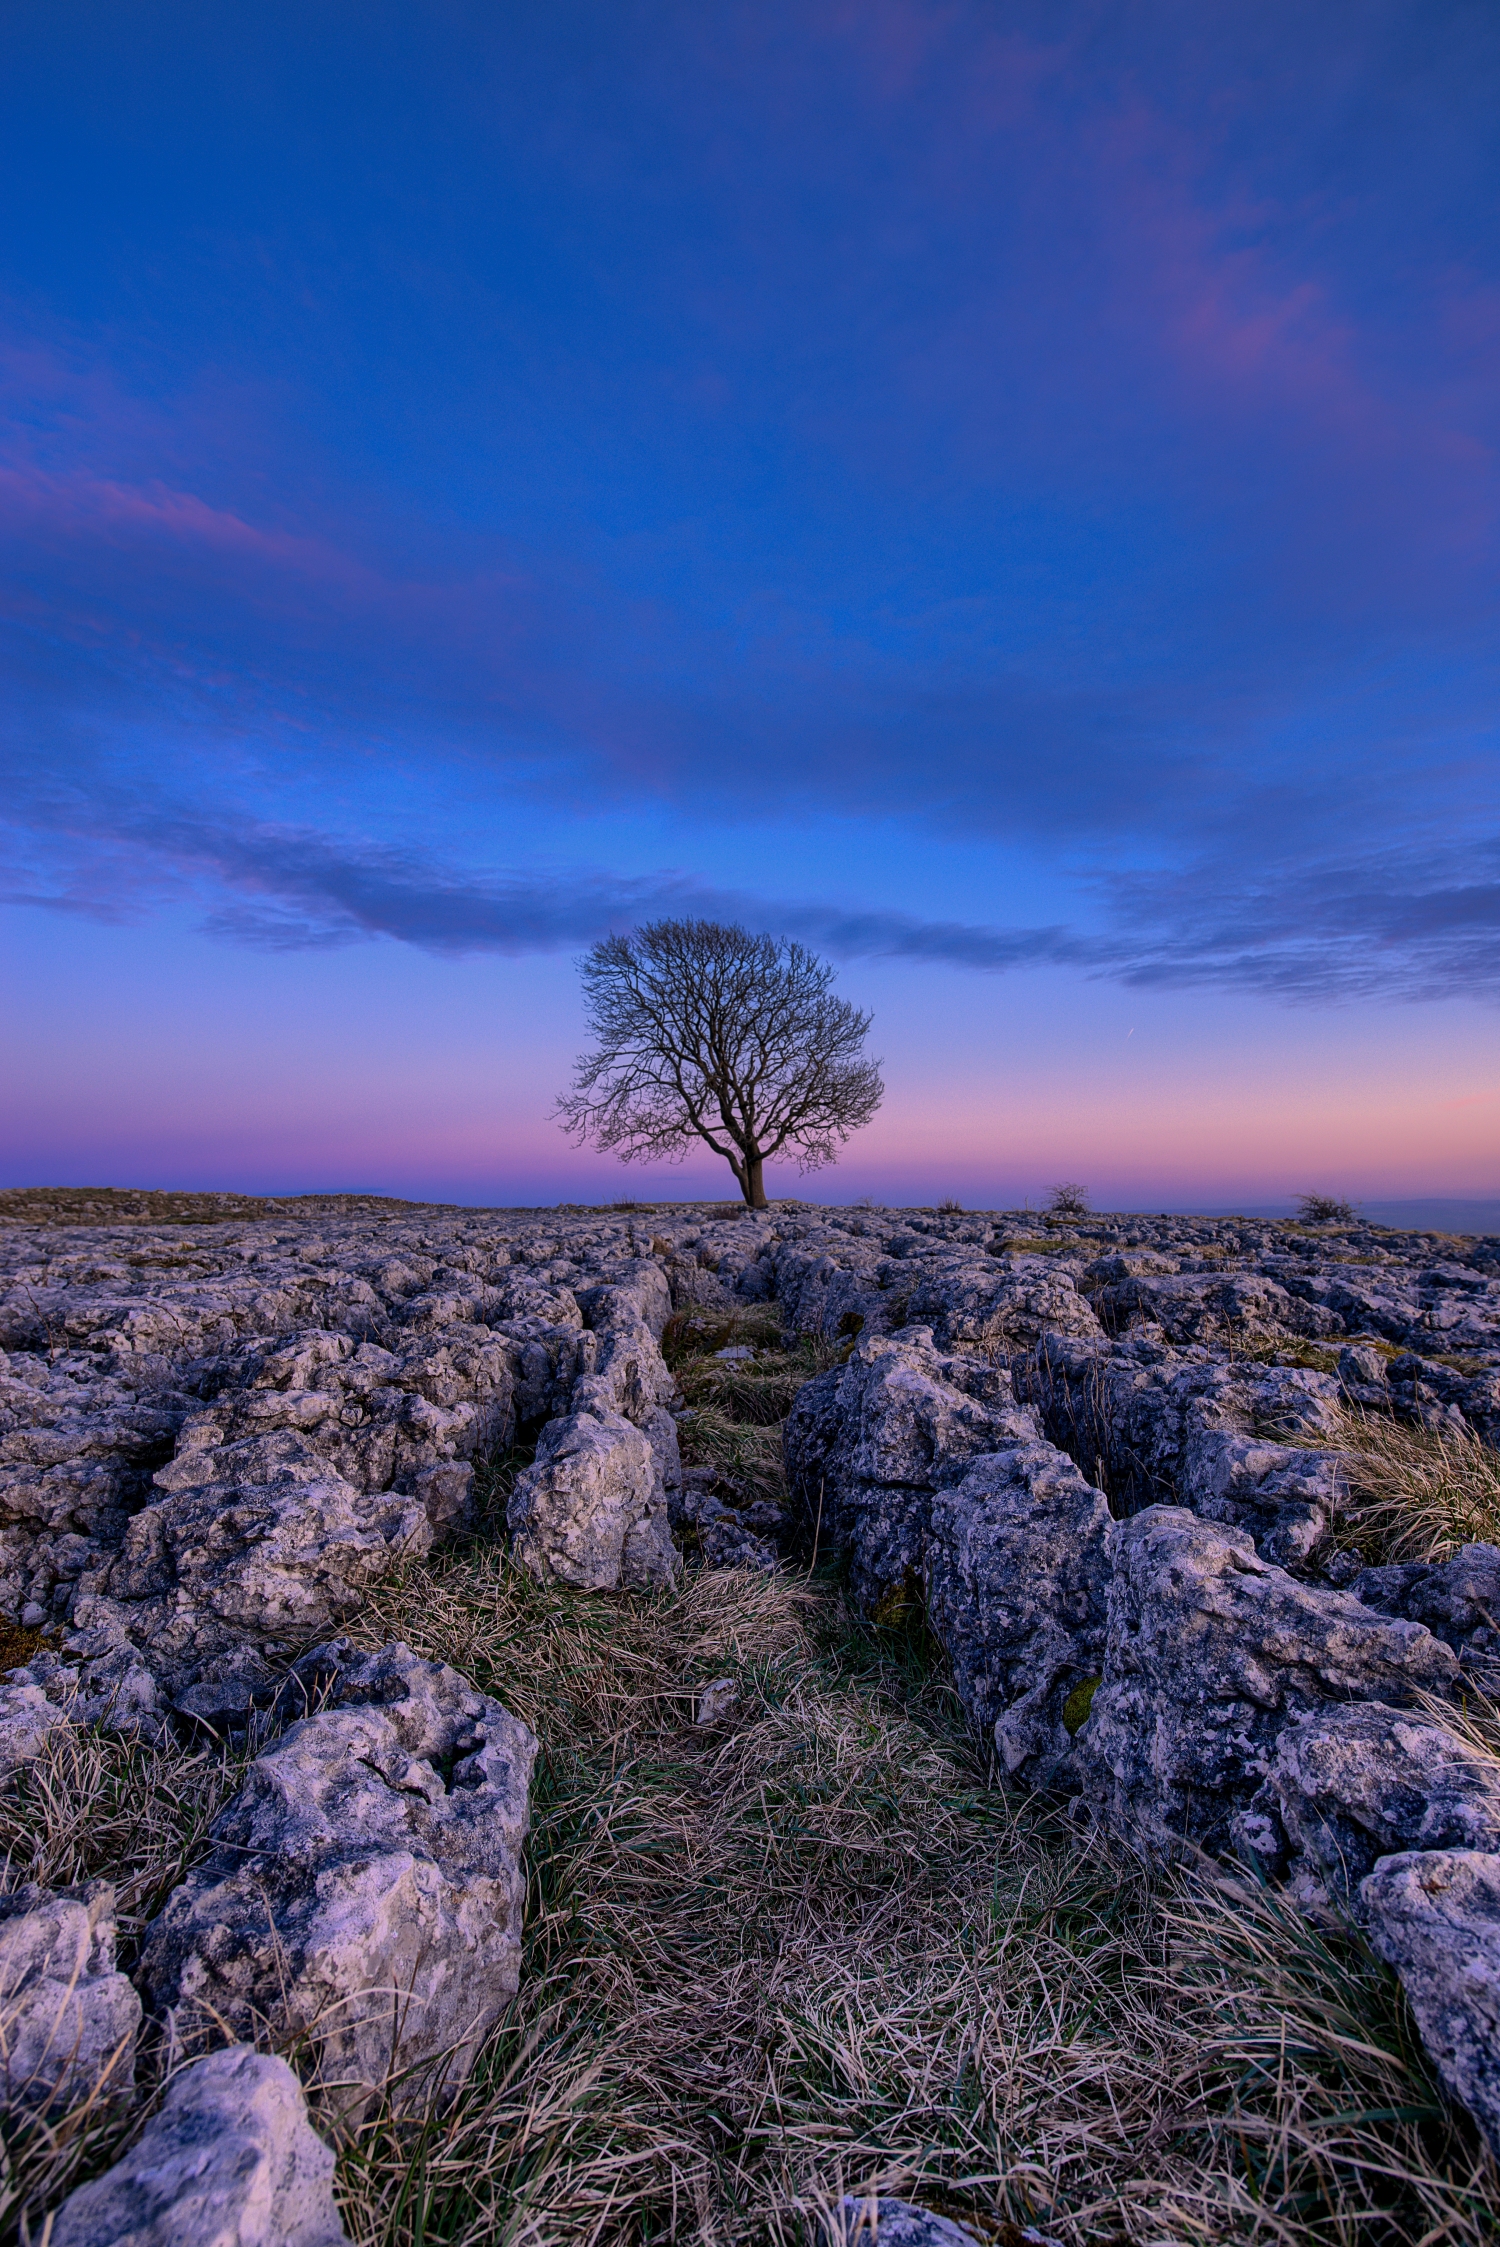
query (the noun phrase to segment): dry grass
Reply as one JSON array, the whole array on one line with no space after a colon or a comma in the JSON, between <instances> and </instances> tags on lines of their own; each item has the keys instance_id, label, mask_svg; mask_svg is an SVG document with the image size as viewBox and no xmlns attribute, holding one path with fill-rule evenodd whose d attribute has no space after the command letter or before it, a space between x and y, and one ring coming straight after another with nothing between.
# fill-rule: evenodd
<instances>
[{"instance_id":1,"label":"dry grass","mask_svg":"<svg viewBox=\"0 0 1500 2247\"><path fill-rule=\"evenodd\" d=\"M1346 1459L1350 1500L1339 1530L1339 1544L1362 1554L1369 1562L1440 1562L1452 1557L1463 1544L1474 1541L1500 1543L1500 1454L1473 1435L1414 1427L1384 1416L1350 1411L1341 1415L1341 1427L1325 1439Z\"/></svg>"},{"instance_id":2,"label":"dry grass","mask_svg":"<svg viewBox=\"0 0 1500 2247\"><path fill-rule=\"evenodd\" d=\"M678 1426L683 1465L714 1469L741 1487L751 1497L780 1501L786 1494L780 1430L743 1425L720 1411L704 1408L683 1417Z\"/></svg>"},{"instance_id":3,"label":"dry grass","mask_svg":"<svg viewBox=\"0 0 1500 2247\"><path fill-rule=\"evenodd\" d=\"M455 2105L422 2125L378 2115L341 2144L339 2188L355 2247L650 2247L812 2247L821 2211L846 2190L895 2192L952 2214L1001 2247L1027 2222L1076 2247L1170 2247L1231 2240L1286 2247L1478 2247L1499 2233L1495 2172L1468 2122L1444 2107L1393 1976L1357 1939L1310 1926L1285 1899L1213 1869L1158 1874L1058 1813L998 1789L914 1614L885 1631L857 1621L833 1580L707 1571L652 1599L594 1597L532 1583L490 1542L391 1583L354 1634L371 1646L393 1637L459 1668L539 1733L522 1990ZM119 1882L127 1964L145 1919L204 1846L207 1822L239 1776L235 1758L77 1738L56 1744L0 1804L11 1878L70 1882L104 1871ZM778 1437L738 1369L710 1353L750 1334L765 1352L749 1378L807 1377L806 1346L776 1352L774 1315L717 1324L698 1313L668 1333L678 1380L707 1397L683 1435L779 1478ZM12 2128L0 2189L0 2247L116 2154L138 2122L116 2109ZM735 1679L739 1701L716 1726L692 1721L704 1684ZM518 1453L487 1474L488 1497L501 1508Z\"/></svg>"},{"instance_id":4,"label":"dry grass","mask_svg":"<svg viewBox=\"0 0 1500 2247\"><path fill-rule=\"evenodd\" d=\"M150 1743L68 1728L53 1732L37 1760L22 1767L0 1797L0 1848L4 1851L3 1886L9 1888L31 1881L57 1888L105 1877L115 1886L123 1963L131 1964L141 1931L202 1849L208 1825L239 1785L251 1751Z\"/></svg>"},{"instance_id":5,"label":"dry grass","mask_svg":"<svg viewBox=\"0 0 1500 2247\"><path fill-rule=\"evenodd\" d=\"M1338 1369L1339 1351L1304 1339L1279 1336L1246 1336L1241 1328L1225 1327L1219 1335L1229 1360L1333 1373Z\"/></svg>"},{"instance_id":6,"label":"dry grass","mask_svg":"<svg viewBox=\"0 0 1500 2247\"><path fill-rule=\"evenodd\" d=\"M195 1859L205 1853L208 1824L239 1785L247 1757L209 1748L159 1747L95 1733L53 1732L37 1760L22 1769L0 1795L0 1833L6 1889L31 1881L57 1889L104 1877L115 1885L119 1930L118 1962L126 1970L133 1966L144 1928ZM41 2212L55 2207L75 2185L107 2168L134 2134L138 2119L123 2100L92 2100L51 2121L12 2114L0 2119L0 2239L8 2243L37 2229ZM144 2083L151 2085L156 2058L149 2041L142 2054Z\"/></svg>"},{"instance_id":7,"label":"dry grass","mask_svg":"<svg viewBox=\"0 0 1500 2247\"><path fill-rule=\"evenodd\" d=\"M1005 2222L1037 2222L1066 2242L1266 2241L1297 2247L1493 2239L1492 2174L1466 2126L1444 2113L1391 1975L1358 1944L1309 1929L1287 1904L1245 1885L1154 1874L1050 1811L994 1789L943 1683L912 1664L908 1643L857 1624L833 1585L737 1572L701 1574L654 1600L591 1598L533 1584L488 1547L393 1584L357 1633L371 1644L393 1635L458 1667L532 1723L540 1736L522 1995L457 2105L425 2126L376 2118L343 2147L339 2186L358 2247L682 2240L722 2247L811 2239L811 2212L845 2189L905 2192L999 2239ZM226 1758L77 1741L23 1784L5 1809L13 1873L62 1881L113 1868L135 1926L202 1846L205 1819L237 1776ZM121 2116L82 2114L13 2134L7 2236L113 2155L130 2126ZM692 1723L696 1691L722 1675L739 1681L739 1706L716 1728Z\"/></svg>"},{"instance_id":8,"label":"dry grass","mask_svg":"<svg viewBox=\"0 0 1500 2247\"><path fill-rule=\"evenodd\" d=\"M527 1585L492 1555L441 1577L415 1576L374 1623L460 1666L533 1722L545 1742L532 1853L527 1972L514 2020L454 2113L426 2134L376 2125L345 2158L351 2231L367 2243L600 2240L788 2241L804 2236L804 2215L844 2189L904 2191L986 2227L1038 2219L1066 2240L1476 2241L1493 2236L1490 2165L1443 2109L1391 1975L1354 1939L1330 1939L1264 1891L1212 1879L1163 1881L1058 1818L992 1790L942 1688L913 1679L843 1611L836 1591L737 1574L703 1575L651 1605L584 1601ZM736 1721L702 1732L690 1722L695 1688L726 1673L742 1685Z\"/></svg>"},{"instance_id":9,"label":"dry grass","mask_svg":"<svg viewBox=\"0 0 1500 2247\"><path fill-rule=\"evenodd\" d=\"M776 1308L768 1305L740 1311L682 1313L668 1323L662 1349L690 1411L678 1423L684 1465L713 1468L738 1484L752 1497L780 1500L785 1497L781 1426L800 1388L823 1368L847 1355L848 1343L831 1345L811 1336L785 1342ZM714 1353L737 1345L755 1350L753 1359L722 1361Z\"/></svg>"}]
</instances>

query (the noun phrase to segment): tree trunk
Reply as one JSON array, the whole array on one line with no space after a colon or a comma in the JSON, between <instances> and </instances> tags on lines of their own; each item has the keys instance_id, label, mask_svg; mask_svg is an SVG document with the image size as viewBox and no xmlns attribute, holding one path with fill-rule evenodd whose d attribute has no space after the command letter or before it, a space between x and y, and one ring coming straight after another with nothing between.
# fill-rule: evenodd
<instances>
[{"instance_id":1,"label":"tree trunk","mask_svg":"<svg viewBox=\"0 0 1500 2247\"><path fill-rule=\"evenodd\" d=\"M763 1184L763 1157L757 1152L748 1152L745 1159L742 1188L747 1206L753 1209L763 1209L768 1206Z\"/></svg>"}]
</instances>

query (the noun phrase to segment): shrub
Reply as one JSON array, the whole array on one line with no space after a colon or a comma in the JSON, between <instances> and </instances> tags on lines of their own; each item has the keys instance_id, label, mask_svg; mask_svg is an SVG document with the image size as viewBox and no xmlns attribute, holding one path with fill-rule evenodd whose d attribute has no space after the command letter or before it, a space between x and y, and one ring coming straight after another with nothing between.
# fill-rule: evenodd
<instances>
[{"instance_id":1,"label":"shrub","mask_svg":"<svg viewBox=\"0 0 1500 2247\"><path fill-rule=\"evenodd\" d=\"M1075 1182L1061 1182L1050 1190L1047 1208L1049 1214L1061 1217L1080 1217L1088 1214L1090 1207L1088 1195L1084 1187Z\"/></svg>"},{"instance_id":2,"label":"shrub","mask_svg":"<svg viewBox=\"0 0 1500 2247\"><path fill-rule=\"evenodd\" d=\"M1320 1194L1304 1194L1297 1197L1298 1214L1304 1223L1327 1223L1350 1224L1357 1221L1356 1207L1348 1200Z\"/></svg>"}]
</instances>

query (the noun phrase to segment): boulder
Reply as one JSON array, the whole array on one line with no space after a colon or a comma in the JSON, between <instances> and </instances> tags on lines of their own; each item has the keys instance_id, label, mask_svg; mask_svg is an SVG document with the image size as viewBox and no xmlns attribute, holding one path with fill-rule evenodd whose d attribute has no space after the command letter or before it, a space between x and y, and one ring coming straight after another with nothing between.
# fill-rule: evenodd
<instances>
[{"instance_id":1,"label":"boulder","mask_svg":"<svg viewBox=\"0 0 1500 2247\"><path fill-rule=\"evenodd\" d=\"M1360 1882L1383 1856L1413 1850L1500 1850L1500 1764L1419 1713L1368 1703L1324 1706L1287 1724L1275 1742L1266 1780L1234 1827L1237 1844L1269 1871L1288 1871L1305 1903L1352 1905Z\"/></svg>"},{"instance_id":2,"label":"boulder","mask_svg":"<svg viewBox=\"0 0 1500 2247\"><path fill-rule=\"evenodd\" d=\"M1402 1852L1383 1858L1360 1886L1361 1913L1372 1947L1397 1971L1424 2042L1448 2091L1473 2113L1494 2152L1500 2157L1500 1855L1472 1850Z\"/></svg>"},{"instance_id":3,"label":"boulder","mask_svg":"<svg viewBox=\"0 0 1500 2247\"><path fill-rule=\"evenodd\" d=\"M1375 1699L1397 1707L1421 1692L1448 1695L1460 1675L1454 1654L1420 1625L1380 1617L1347 1593L1308 1586L1257 1556L1249 1533L1202 1520L1182 1509L1157 1506L1111 1526L1107 1540L1112 1569L1102 1678L1077 1741L1091 1797L1105 1823L1167 1853L1185 1839L1215 1851L1231 1843L1234 1816L1245 1810L1268 1774L1277 1737L1289 1722L1328 1703Z\"/></svg>"},{"instance_id":4,"label":"boulder","mask_svg":"<svg viewBox=\"0 0 1500 2247\"><path fill-rule=\"evenodd\" d=\"M924 1571L932 1494L942 1483L960 1480L968 1460L1018 1441L1035 1440L1039 1433L1033 1414L1016 1404L1007 1372L983 1359L938 1351L928 1330L912 1327L893 1337L861 1337L836 1382L824 1375L802 1391L787 1422L784 1441L788 1481L794 1500L825 1546L848 1552L854 1596L864 1606L874 1606L886 1591L920 1579Z\"/></svg>"},{"instance_id":5,"label":"boulder","mask_svg":"<svg viewBox=\"0 0 1500 2247\"><path fill-rule=\"evenodd\" d=\"M1002 1768L1037 1785L1061 1785L1072 1766L1072 1738L1062 1716L1070 1694L1101 1667L1107 1604L1109 1511L1105 1500L1064 1453L1038 1439L1010 1444L973 1460L960 1483L937 1491L931 1500L926 1569L927 1621L948 1654L959 1696L974 1723L992 1730Z\"/></svg>"},{"instance_id":6,"label":"boulder","mask_svg":"<svg viewBox=\"0 0 1500 2247\"><path fill-rule=\"evenodd\" d=\"M65 1634L62 1651L46 1647L25 1666L10 1673L12 1686L38 1690L59 1719L78 1727L92 1726L114 1733L159 1737L166 1719L160 1686L124 1633L106 1628L97 1632L73 1631Z\"/></svg>"},{"instance_id":7,"label":"boulder","mask_svg":"<svg viewBox=\"0 0 1500 2247\"><path fill-rule=\"evenodd\" d=\"M590 1350L580 1360L580 1372L571 1390L570 1412L622 1417L643 1428L656 1411L674 1398L677 1385L661 1357L655 1333L645 1322L621 1317L587 1335ZM615 1290L599 1290L599 1296L613 1296Z\"/></svg>"},{"instance_id":8,"label":"boulder","mask_svg":"<svg viewBox=\"0 0 1500 2247\"><path fill-rule=\"evenodd\" d=\"M40 1684L13 1676L0 1687L0 1781L39 1755L54 1732L69 1727L71 1720L68 1708L51 1699Z\"/></svg>"},{"instance_id":9,"label":"boulder","mask_svg":"<svg viewBox=\"0 0 1500 2247\"><path fill-rule=\"evenodd\" d=\"M1500 1692L1500 1547L1486 1543L1470 1543L1448 1562L1437 1564L1402 1564L1364 1569L1347 1586L1354 1596L1381 1612L1420 1622L1454 1649L1466 1672L1493 1697Z\"/></svg>"},{"instance_id":10,"label":"boulder","mask_svg":"<svg viewBox=\"0 0 1500 2247\"><path fill-rule=\"evenodd\" d=\"M671 1522L689 1562L712 1568L748 1567L762 1573L773 1573L780 1563L779 1540L790 1526L784 1511L766 1500L742 1505L726 1499L714 1486L717 1479L709 1470L689 1470L670 1500Z\"/></svg>"},{"instance_id":11,"label":"boulder","mask_svg":"<svg viewBox=\"0 0 1500 2247\"><path fill-rule=\"evenodd\" d=\"M347 2237L333 2197L334 2154L309 2124L301 2086L285 2061L236 2045L196 2061L171 2080L160 2109L127 2154L103 2176L72 2193L51 2220L50 2247L346 2247Z\"/></svg>"},{"instance_id":12,"label":"boulder","mask_svg":"<svg viewBox=\"0 0 1500 2247\"><path fill-rule=\"evenodd\" d=\"M506 1510L514 1555L533 1575L590 1590L640 1588L673 1580L681 1567L670 1533L665 1492L651 1440L622 1414L609 1412L574 1414L549 1422L542 1432L535 1462L518 1477Z\"/></svg>"},{"instance_id":13,"label":"boulder","mask_svg":"<svg viewBox=\"0 0 1500 2247\"><path fill-rule=\"evenodd\" d=\"M878 1252L844 1242L835 1256L824 1253L817 1244L784 1247L774 1255L775 1293L787 1331L796 1334L815 1333L831 1340L854 1334L884 1332L892 1323L897 1303L903 1305L909 1289L893 1288ZM740 1292L751 1292L741 1278Z\"/></svg>"},{"instance_id":14,"label":"boulder","mask_svg":"<svg viewBox=\"0 0 1500 2247\"><path fill-rule=\"evenodd\" d=\"M299 1665L294 1689L321 1705L252 1764L242 1791L213 1824L214 1852L175 1890L145 1936L138 1978L154 2006L168 2014L175 2046L188 2051L229 2036L305 2036L314 2057L316 2083L330 2106L357 2118L386 2087L401 2107L417 2107L459 2084L518 1986L523 1885L521 1854L529 1819L528 1786L537 1744L527 1728L442 1665L421 1662L399 1645L360 1659L335 1642Z\"/></svg>"},{"instance_id":15,"label":"boulder","mask_svg":"<svg viewBox=\"0 0 1500 2247\"><path fill-rule=\"evenodd\" d=\"M433 1547L435 1532L426 1507L415 1495L360 1492L336 1473L302 1436L284 1432L184 1454L157 1475L160 1497L132 1519L120 1553L75 1607L75 1623L81 1632L112 1634L116 1643L133 1645L176 1694L196 1682L215 1658L248 1645L271 1653L294 1650L357 1608L370 1587L404 1557L421 1557Z\"/></svg>"},{"instance_id":16,"label":"boulder","mask_svg":"<svg viewBox=\"0 0 1500 2247\"><path fill-rule=\"evenodd\" d=\"M1264 1367L1249 1361L1209 1362L1203 1353L1189 1359L1144 1338L1102 1345L1050 1333L1022 1372L1024 1392L1041 1414L1046 1433L1108 1490L1122 1514L1159 1502L1184 1506L1206 1518L1249 1531L1263 1557L1286 1567L1304 1563L1322 1543L1344 1499L1344 1481L1338 1454L1289 1440L1301 1429L1319 1437L1334 1430L1340 1390L1332 1377L1298 1368Z\"/></svg>"},{"instance_id":17,"label":"boulder","mask_svg":"<svg viewBox=\"0 0 1500 2247\"><path fill-rule=\"evenodd\" d=\"M731 1312L738 1307L737 1299L729 1283L715 1270L710 1270L693 1260L678 1260L671 1265L669 1279L674 1312L697 1310Z\"/></svg>"},{"instance_id":18,"label":"boulder","mask_svg":"<svg viewBox=\"0 0 1500 2247\"><path fill-rule=\"evenodd\" d=\"M980 2247L975 2233L937 2214L898 2199L852 2196L845 2196L824 2226L829 2247ZM1017 2231L1017 2240L1040 2243L1040 2247L1055 2247L1055 2243L1041 2242L1041 2235L1031 2231Z\"/></svg>"},{"instance_id":19,"label":"boulder","mask_svg":"<svg viewBox=\"0 0 1500 2247\"><path fill-rule=\"evenodd\" d=\"M1033 1348L1044 1332L1099 1338L1103 1331L1092 1305L1076 1286L1073 1274L1059 1270L1054 1259L1033 1255L1009 1255L947 1266L920 1282L911 1294L906 1314L911 1323L929 1325L939 1346L953 1350L979 1346L1003 1352Z\"/></svg>"},{"instance_id":20,"label":"boulder","mask_svg":"<svg viewBox=\"0 0 1500 2247\"><path fill-rule=\"evenodd\" d=\"M116 1929L113 1886L98 1880L73 1891L50 1892L32 1883L0 1895L0 2105L57 2114L90 2098L115 2096L132 2090L141 2003L129 1980L115 1968Z\"/></svg>"}]
</instances>

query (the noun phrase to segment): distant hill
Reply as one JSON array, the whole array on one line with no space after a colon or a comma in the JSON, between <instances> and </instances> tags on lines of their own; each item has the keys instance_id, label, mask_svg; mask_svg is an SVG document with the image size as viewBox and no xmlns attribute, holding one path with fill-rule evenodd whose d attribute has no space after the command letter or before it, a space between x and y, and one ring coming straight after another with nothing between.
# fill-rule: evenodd
<instances>
[{"instance_id":1,"label":"distant hill","mask_svg":"<svg viewBox=\"0 0 1500 2247\"><path fill-rule=\"evenodd\" d=\"M1398 1228L1464 1233L1500 1234L1500 1199L1424 1197L1397 1200L1355 1200L1359 1213L1373 1222ZM1261 1205L1242 1205L1232 1212L1222 1209L1202 1214L1233 1214L1269 1218L1284 1218L1295 1214L1290 1201Z\"/></svg>"}]
</instances>

